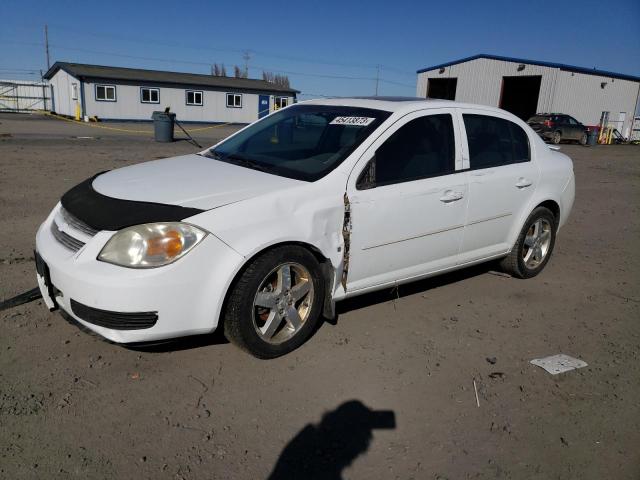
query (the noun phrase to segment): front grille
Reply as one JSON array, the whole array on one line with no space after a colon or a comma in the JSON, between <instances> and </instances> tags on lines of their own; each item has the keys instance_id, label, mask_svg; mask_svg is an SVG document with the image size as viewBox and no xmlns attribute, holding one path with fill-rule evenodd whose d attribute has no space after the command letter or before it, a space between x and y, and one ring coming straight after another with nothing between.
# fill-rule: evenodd
<instances>
[{"instance_id":1,"label":"front grille","mask_svg":"<svg viewBox=\"0 0 640 480\"><path fill-rule=\"evenodd\" d=\"M60 209L60 213L65 222L71 227L93 237L98 233L98 230L93 228L77 218L66 210L65 208L61 207Z\"/></svg>"},{"instance_id":2,"label":"front grille","mask_svg":"<svg viewBox=\"0 0 640 480\"><path fill-rule=\"evenodd\" d=\"M51 222L51 230L52 234L57 241L65 247L71 251L76 252L85 245L85 243L71 236L64 232L59 229L55 222Z\"/></svg>"},{"instance_id":3,"label":"front grille","mask_svg":"<svg viewBox=\"0 0 640 480\"><path fill-rule=\"evenodd\" d=\"M70 303L72 311L77 317L89 323L103 327L118 330L129 330L150 328L155 325L158 319L158 312L133 312L129 313L123 312L116 312L98 309L87 306L71 299Z\"/></svg>"}]
</instances>

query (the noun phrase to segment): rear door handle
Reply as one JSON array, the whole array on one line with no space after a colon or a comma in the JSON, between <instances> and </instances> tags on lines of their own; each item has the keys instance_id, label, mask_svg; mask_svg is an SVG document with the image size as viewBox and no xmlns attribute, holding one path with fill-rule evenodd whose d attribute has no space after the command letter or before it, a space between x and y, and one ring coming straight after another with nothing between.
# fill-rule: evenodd
<instances>
[{"instance_id":1,"label":"rear door handle","mask_svg":"<svg viewBox=\"0 0 640 480\"><path fill-rule=\"evenodd\" d=\"M445 191L444 195L440 197L440 201L444 203L449 203L460 200L464 197L463 193L450 190L446 190L448 191Z\"/></svg>"},{"instance_id":2,"label":"rear door handle","mask_svg":"<svg viewBox=\"0 0 640 480\"><path fill-rule=\"evenodd\" d=\"M515 185L517 188L522 189L528 187L532 185L532 182L529 180L523 177L520 177L518 181Z\"/></svg>"}]
</instances>

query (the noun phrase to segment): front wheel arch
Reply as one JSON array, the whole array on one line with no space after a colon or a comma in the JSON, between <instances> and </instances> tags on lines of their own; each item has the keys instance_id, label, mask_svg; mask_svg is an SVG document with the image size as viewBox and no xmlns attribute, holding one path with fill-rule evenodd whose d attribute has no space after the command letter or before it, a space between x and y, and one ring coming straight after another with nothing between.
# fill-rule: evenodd
<instances>
[{"instance_id":1,"label":"front wheel arch","mask_svg":"<svg viewBox=\"0 0 640 480\"><path fill-rule=\"evenodd\" d=\"M223 328L224 315L229 297L239 279L247 268L259 257L276 248L288 246L294 246L301 247L309 251L317 260L320 265L324 278L325 292L325 296L323 304L323 314L325 318L333 319L335 315L335 304L332 293L335 282L335 274L336 270L329 259L316 247L309 243L297 241L287 241L269 245L253 253L252 256L246 258L242 265L236 272L232 281L228 284L221 307L219 312L217 329Z\"/></svg>"}]
</instances>

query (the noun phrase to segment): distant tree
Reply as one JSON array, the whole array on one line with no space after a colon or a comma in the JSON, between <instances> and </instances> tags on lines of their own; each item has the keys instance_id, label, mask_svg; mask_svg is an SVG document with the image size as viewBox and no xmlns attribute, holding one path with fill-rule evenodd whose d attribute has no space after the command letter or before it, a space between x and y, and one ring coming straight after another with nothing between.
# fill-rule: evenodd
<instances>
[{"instance_id":1,"label":"distant tree","mask_svg":"<svg viewBox=\"0 0 640 480\"><path fill-rule=\"evenodd\" d=\"M287 75L281 74L275 74L272 72L263 71L262 76L263 80L285 88L290 88L290 83Z\"/></svg>"},{"instance_id":2,"label":"distant tree","mask_svg":"<svg viewBox=\"0 0 640 480\"><path fill-rule=\"evenodd\" d=\"M236 65L234 67L234 77L237 78L248 78L248 72L247 72L242 68Z\"/></svg>"},{"instance_id":3,"label":"distant tree","mask_svg":"<svg viewBox=\"0 0 640 480\"><path fill-rule=\"evenodd\" d=\"M227 76L226 71L224 64L218 64L216 63L212 65L212 75L215 76L221 77L225 77Z\"/></svg>"}]
</instances>

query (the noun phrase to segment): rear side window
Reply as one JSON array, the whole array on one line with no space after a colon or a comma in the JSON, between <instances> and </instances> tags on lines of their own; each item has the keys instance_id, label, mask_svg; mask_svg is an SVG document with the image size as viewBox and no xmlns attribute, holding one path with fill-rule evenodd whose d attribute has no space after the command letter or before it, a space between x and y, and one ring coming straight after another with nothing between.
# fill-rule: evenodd
<instances>
[{"instance_id":1,"label":"rear side window","mask_svg":"<svg viewBox=\"0 0 640 480\"><path fill-rule=\"evenodd\" d=\"M392 184L449 174L455 172L455 147L452 117L450 114L437 114L421 117L413 120L404 125L380 146L376 152L374 166L373 162L369 168L374 168L375 172L366 172L370 180L375 184L363 188Z\"/></svg>"},{"instance_id":2,"label":"rear side window","mask_svg":"<svg viewBox=\"0 0 640 480\"><path fill-rule=\"evenodd\" d=\"M471 169L480 169L530 161L530 152L528 136L522 128L510 121L495 117L472 114L463 114L469 149Z\"/></svg>"}]
</instances>

